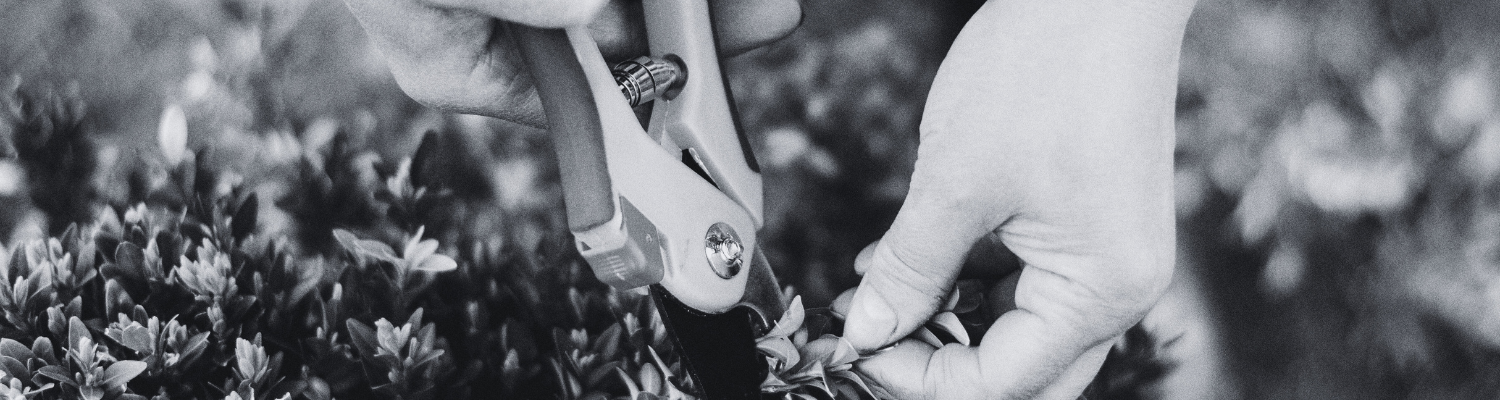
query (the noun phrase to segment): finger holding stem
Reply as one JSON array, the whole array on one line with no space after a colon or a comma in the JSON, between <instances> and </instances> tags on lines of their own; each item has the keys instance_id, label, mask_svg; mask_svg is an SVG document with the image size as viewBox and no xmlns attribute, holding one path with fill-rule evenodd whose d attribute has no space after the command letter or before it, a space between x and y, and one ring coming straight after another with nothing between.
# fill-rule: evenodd
<instances>
[{"instance_id":1,"label":"finger holding stem","mask_svg":"<svg viewBox=\"0 0 1500 400\"><path fill-rule=\"evenodd\" d=\"M1022 262L1013 309L998 318L976 348L951 344L938 348L903 345L860 362L858 369L897 398L1075 398L1098 369L1111 343L1144 315L1170 282L1175 243L1172 204L1173 111L1178 54L1191 0L1091 1L1012 0L989 2L969 21L940 68L923 114L921 144L908 198L888 233L856 262L866 276L853 300L845 335L860 350L879 348L906 336L932 316L953 284L965 255L977 239L994 231Z\"/></svg>"}]
</instances>

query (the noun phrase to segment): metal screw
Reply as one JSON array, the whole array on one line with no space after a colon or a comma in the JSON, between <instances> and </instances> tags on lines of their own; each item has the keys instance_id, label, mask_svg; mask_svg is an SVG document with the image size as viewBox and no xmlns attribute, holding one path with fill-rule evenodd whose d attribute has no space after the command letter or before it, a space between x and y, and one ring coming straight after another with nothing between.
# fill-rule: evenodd
<instances>
[{"instance_id":1,"label":"metal screw","mask_svg":"<svg viewBox=\"0 0 1500 400\"><path fill-rule=\"evenodd\" d=\"M705 249L708 262L715 274L724 279L730 279L737 275L742 269L743 263L743 248L735 231L727 224L720 222L713 225L708 229L705 239Z\"/></svg>"}]
</instances>

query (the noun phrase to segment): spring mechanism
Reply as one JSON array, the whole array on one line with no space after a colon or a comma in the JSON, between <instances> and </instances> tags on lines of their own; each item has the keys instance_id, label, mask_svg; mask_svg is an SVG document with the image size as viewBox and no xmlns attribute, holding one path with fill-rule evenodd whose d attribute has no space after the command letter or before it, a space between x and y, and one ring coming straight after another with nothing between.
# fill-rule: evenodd
<instances>
[{"instance_id":1,"label":"spring mechanism","mask_svg":"<svg viewBox=\"0 0 1500 400\"><path fill-rule=\"evenodd\" d=\"M671 99L679 92L686 77L686 71L679 59L671 54L660 58L643 56L616 64L612 69L613 76L631 107L637 106L660 98Z\"/></svg>"}]
</instances>

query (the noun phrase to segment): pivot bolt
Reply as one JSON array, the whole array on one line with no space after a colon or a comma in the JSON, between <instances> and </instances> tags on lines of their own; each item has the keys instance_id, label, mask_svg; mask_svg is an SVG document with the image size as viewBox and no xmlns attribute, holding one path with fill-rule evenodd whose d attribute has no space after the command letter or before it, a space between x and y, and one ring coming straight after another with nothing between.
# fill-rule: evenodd
<instances>
[{"instance_id":1,"label":"pivot bolt","mask_svg":"<svg viewBox=\"0 0 1500 400\"><path fill-rule=\"evenodd\" d=\"M744 249L735 231L727 224L721 222L713 224L708 230L705 239L705 249L709 265L716 275L724 279L731 279L742 270Z\"/></svg>"}]
</instances>

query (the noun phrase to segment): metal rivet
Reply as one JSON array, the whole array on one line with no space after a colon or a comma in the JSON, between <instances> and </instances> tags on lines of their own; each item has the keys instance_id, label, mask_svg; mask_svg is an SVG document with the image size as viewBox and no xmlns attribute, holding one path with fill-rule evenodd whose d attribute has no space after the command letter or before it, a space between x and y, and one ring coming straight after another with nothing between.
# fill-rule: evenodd
<instances>
[{"instance_id":1,"label":"metal rivet","mask_svg":"<svg viewBox=\"0 0 1500 400\"><path fill-rule=\"evenodd\" d=\"M735 231L727 224L721 222L713 224L708 230L705 237L705 249L709 265L716 275L724 279L731 279L742 270L744 249Z\"/></svg>"}]
</instances>

